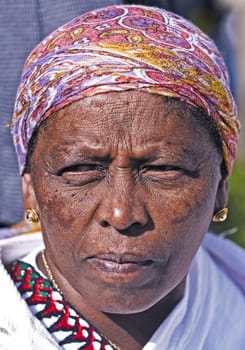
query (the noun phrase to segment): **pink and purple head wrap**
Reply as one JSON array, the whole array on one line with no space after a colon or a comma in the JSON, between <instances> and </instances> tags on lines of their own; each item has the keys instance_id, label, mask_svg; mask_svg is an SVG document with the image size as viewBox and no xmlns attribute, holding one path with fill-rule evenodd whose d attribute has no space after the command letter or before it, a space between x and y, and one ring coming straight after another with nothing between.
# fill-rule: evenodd
<instances>
[{"instance_id":1,"label":"pink and purple head wrap","mask_svg":"<svg viewBox=\"0 0 245 350\"><path fill-rule=\"evenodd\" d=\"M57 111L71 103L86 97L101 93L130 90L138 90L176 98L203 109L210 117L214 121L222 141L224 160L230 174L235 155L239 128L236 106L230 91L228 74L222 58L213 41L191 23L179 16L161 9L149 7L131 5L133 6L113 6L87 13L74 19L52 33L35 48L26 61L17 95L12 126L12 131L21 175L24 170L26 162L28 144L34 131L44 119L48 118L53 112Z\"/></svg>"}]
</instances>

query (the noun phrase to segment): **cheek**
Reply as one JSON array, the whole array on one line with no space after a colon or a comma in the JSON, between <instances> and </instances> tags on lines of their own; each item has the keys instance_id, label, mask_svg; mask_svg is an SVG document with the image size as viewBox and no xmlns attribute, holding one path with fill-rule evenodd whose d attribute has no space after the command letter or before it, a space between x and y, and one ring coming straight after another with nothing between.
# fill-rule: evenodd
<instances>
[{"instance_id":1,"label":"cheek","mask_svg":"<svg viewBox=\"0 0 245 350\"><path fill-rule=\"evenodd\" d=\"M198 249L204 236L207 231L212 213L212 205L215 195L210 191L209 193L201 186L192 186L188 189L175 191L159 192L154 195L153 206L155 230L158 232L157 241L155 245L159 255L167 252L168 258L168 264L164 266L164 274L160 276L159 284L167 286L171 289L175 285L181 281L187 273L192 260Z\"/></svg>"},{"instance_id":2,"label":"cheek","mask_svg":"<svg viewBox=\"0 0 245 350\"><path fill-rule=\"evenodd\" d=\"M60 243L67 251L67 247L72 245L77 238L81 239L85 233L93 218L93 215L97 205L99 194L99 190L84 191L78 188L70 188L67 186L56 184L50 181L50 183L38 184L37 199L39 204L41 219L42 230L45 236L47 236L49 241L53 240L55 242L57 239L57 244Z\"/></svg>"},{"instance_id":3,"label":"cheek","mask_svg":"<svg viewBox=\"0 0 245 350\"><path fill-rule=\"evenodd\" d=\"M177 225L194 218L200 216L203 207L206 207L208 200L205 198L200 198L199 194L192 191L194 190L186 191L178 191L172 190L170 191L162 192L160 191L154 195L152 202L152 212L154 213L154 217L156 217L164 222L167 222L172 225Z\"/></svg>"},{"instance_id":4,"label":"cheek","mask_svg":"<svg viewBox=\"0 0 245 350\"><path fill-rule=\"evenodd\" d=\"M154 222L164 239L164 241L168 243L172 250L181 249L179 248L190 250L191 257L198 247L204 235L208 229L212 215L216 192L214 186L212 186L212 190L207 190L211 185L207 183L205 184L196 182L196 183L183 189L173 190L155 193L152 201L153 205L152 211L154 216Z\"/></svg>"}]
</instances>

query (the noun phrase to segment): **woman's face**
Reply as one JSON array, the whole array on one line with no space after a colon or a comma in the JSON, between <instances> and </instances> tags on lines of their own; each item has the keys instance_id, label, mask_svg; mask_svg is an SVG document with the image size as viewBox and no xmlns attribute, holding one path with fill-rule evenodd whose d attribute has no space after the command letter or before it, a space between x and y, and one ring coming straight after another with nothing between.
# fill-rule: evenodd
<instances>
[{"instance_id":1,"label":"woman's face","mask_svg":"<svg viewBox=\"0 0 245 350\"><path fill-rule=\"evenodd\" d=\"M161 96L134 91L104 94L84 99L61 110L40 129L31 162L31 178L28 173L23 177L25 203L39 210L42 228L48 256L51 266L55 266L67 281L89 304L102 311L117 313L131 313L146 310L166 296L183 281L193 258L210 223L213 213L225 204L226 187L220 171L222 159L207 130L191 115L185 111L176 113L169 109Z\"/></svg>"}]
</instances>

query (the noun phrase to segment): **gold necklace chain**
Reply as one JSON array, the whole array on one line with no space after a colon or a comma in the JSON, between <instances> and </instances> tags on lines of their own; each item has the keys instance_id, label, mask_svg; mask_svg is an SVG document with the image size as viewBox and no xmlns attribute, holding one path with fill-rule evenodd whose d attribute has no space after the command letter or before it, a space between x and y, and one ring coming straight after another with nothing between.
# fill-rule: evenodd
<instances>
[{"instance_id":1,"label":"gold necklace chain","mask_svg":"<svg viewBox=\"0 0 245 350\"><path fill-rule=\"evenodd\" d=\"M42 261L46 272L49 280L50 280L54 287L59 293L63 295L63 294L54 278L53 274L51 270L47 261L45 250L46 249L42 250L41 255ZM115 350L121 350L117 345L110 340L104 335L103 336L108 342Z\"/></svg>"},{"instance_id":2,"label":"gold necklace chain","mask_svg":"<svg viewBox=\"0 0 245 350\"><path fill-rule=\"evenodd\" d=\"M45 250L42 250L41 255L43 264L45 268L45 270L47 274L49 279L57 291L62 294L62 293L58 285L55 280L52 272L47 261Z\"/></svg>"},{"instance_id":3,"label":"gold necklace chain","mask_svg":"<svg viewBox=\"0 0 245 350\"><path fill-rule=\"evenodd\" d=\"M114 349L115 350L121 350L120 347L119 347L104 335L101 333L101 334L106 340Z\"/></svg>"}]
</instances>

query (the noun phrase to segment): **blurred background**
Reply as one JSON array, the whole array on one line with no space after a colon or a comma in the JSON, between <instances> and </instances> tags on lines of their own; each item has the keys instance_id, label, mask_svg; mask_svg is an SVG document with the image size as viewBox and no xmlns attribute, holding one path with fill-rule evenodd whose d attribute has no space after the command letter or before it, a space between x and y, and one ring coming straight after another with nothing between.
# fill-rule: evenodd
<instances>
[{"instance_id":1,"label":"blurred background","mask_svg":"<svg viewBox=\"0 0 245 350\"><path fill-rule=\"evenodd\" d=\"M212 224L210 229L214 232L224 234L245 248L245 116L245 77L245 0L239 0L151 0L132 1L110 0L92 0L88 1L80 0L1 0L0 7L0 38L1 42L0 61L0 114L1 118L0 129L0 228L10 226L23 219L23 210L16 157L13 148L9 128L3 125L11 122L13 106L23 64L28 54L38 42L56 28L70 19L92 9L108 5L126 3L142 4L161 7L180 14L196 24L212 37L223 54L230 74L232 91L238 104L240 119L244 126L241 131L238 155L230 181L229 214L227 221L221 224Z\"/></svg>"}]
</instances>

